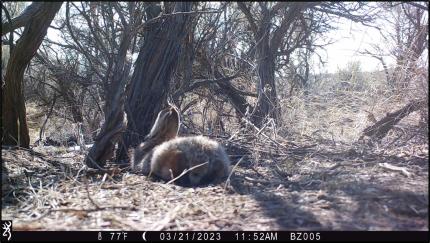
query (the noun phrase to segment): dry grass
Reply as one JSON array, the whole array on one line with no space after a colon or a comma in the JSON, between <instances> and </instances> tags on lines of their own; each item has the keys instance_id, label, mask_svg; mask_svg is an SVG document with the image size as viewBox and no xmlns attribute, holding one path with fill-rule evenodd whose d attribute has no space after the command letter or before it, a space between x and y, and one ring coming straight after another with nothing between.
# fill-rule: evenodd
<instances>
[{"instance_id":1,"label":"dry grass","mask_svg":"<svg viewBox=\"0 0 430 243\"><path fill-rule=\"evenodd\" d=\"M414 112L399 124L400 129L393 132L378 146L370 147L356 142L360 131L370 124L364 110L370 111L379 119L384 113L403 105L393 98L387 99L365 97L358 95L320 96L310 97L306 100L292 97L284 119L288 125L276 129L269 126L259 132L252 125L244 123L243 128L220 140L226 147L231 159L235 164L240 160L228 182L204 187L186 188L151 180L143 176L130 173L128 169L108 164L108 174L87 169L83 164L84 154L77 152L68 153L63 149L40 147L30 150L2 149L2 164L8 172L8 179L3 175L2 219L13 219L15 230L252 230L428 230L428 135L419 128L419 116Z\"/></svg>"},{"instance_id":2,"label":"dry grass","mask_svg":"<svg viewBox=\"0 0 430 243\"><path fill-rule=\"evenodd\" d=\"M73 122L66 118L69 115L66 110L62 110L62 113L57 112L57 113L50 116L46 124L45 129L45 138L48 137L62 144L66 144L68 138L76 134L76 126ZM34 103L26 103L26 109L29 131L30 139L30 143L34 144L39 138L41 128L46 118L45 111L39 107Z\"/></svg>"}]
</instances>

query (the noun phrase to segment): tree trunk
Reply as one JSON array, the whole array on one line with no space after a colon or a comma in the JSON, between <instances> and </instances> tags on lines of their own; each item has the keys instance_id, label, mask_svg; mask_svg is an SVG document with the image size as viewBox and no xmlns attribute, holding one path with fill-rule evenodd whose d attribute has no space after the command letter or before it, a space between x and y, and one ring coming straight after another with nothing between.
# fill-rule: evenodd
<instances>
[{"instance_id":1,"label":"tree trunk","mask_svg":"<svg viewBox=\"0 0 430 243\"><path fill-rule=\"evenodd\" d=\"M257 103L252 115L252 120L254 124L258 126L262 126L266 119L271 118L277 120L279 116L279 111L277 95L276 91L275 78L275 70L274 57L272 56L268 47L260 47L262 48L256 52L260 52L260 55L258 55L258 61L257 66L259 79L257 88L257 92L258 96Z\"/></svg>"},{"instance_id":2,"label":"tree trunk","mask_svg":"<svg viewBox=\"0 0 430 243\"><path fill-rule=\"evenodd\" d=\"M130 29L127 25L123 34L117 57L114 61L114 72L107 92L105 110L105 121L100 132L94 140L94 143L85 160L87 166L94 168L104 165L106 160L111 159L114 154L115 146L126 127L126 119L124 115L125 87L131 64L127 62L126 57L127 51L131 45L132 37Z\"/></svg>"},{"instance_id":3,"label":"tree trunk","mask_svg":"<svg viewBox=\"0 0 430 243\"><path fill-rule=\"evenodd\" d=\"M142 142L145 135L149 133L152 124L155 120L157 114L165 104L168 90L170 85L170 80L175 70L178 61L182 46L183 40L187 34L187 28L190 24L191 16L187 14L174 14L178 12L189 12L192 6L192 2L178 2L174 4L174 11L172 15L158 19L157 22L150 24L149 29L146 33L144 43L139 53L130 85L125 108L128 122L126 131L123 136L123 144L120 144L117 159L118 163L128 159L126 151ZM148 11L152 9L159 9L156 4L150 2L150 7ZM150 14L154 17L158 14Z\"/></svg>"},{"instance_id":4,"label":"tree trunk","mask_svg":"<svg viewBox=\"0 0 430 243\"><path fill-rule=\"evenodd\" d=\"M270 26L270 16L265 16L266 21L264 21L258 32L257 38L261 40L256 47L256 52L258 76L259 77L257 88L258 99L251 118L253 123L258 126L262 126L267 117L277 120L278 116L278 104L276 92L275 77L275 59L276 57L272 51L270 44L270 38L269 34Z\"/></svg>"},{"instance_id":5,"label":"tree trunk","mask_svg":"<svg viewBox=\"0 0 430 243\"><path fill-rule=\"evenodd\" d=\"M218 84L221 89L222 93L227 96L230 102L235 109L237 114L238 114L238 117L242 117L246 114L246 110L249 105L245 98L245 97L238 93L236 88L228 81L226 82L219 82Z\"/></svg>"},{"instance_id":6,"label":"tree trunk","mask_svg":"<svg viewBox=\"0 0 430 243\"><path fill-rule=\"evenodd\" d=\"M257 103L252 113L251 119L254 124L261 127L268 118L274 118L276 123L279 117L280 111L278 103L275 80L275 62L282 44L284 41L289 30L293 23L300 15L303 10L317 4L311 3L281 2L273 5L269 10L268 3L263 3L259 4L261 10L259 18L256 18L247 5L243 3L238 3L238 7L244 14L249 23L256 44L255 49L257 64L258 75L259 79L257 89L258 98ZM276 24L275 17L281 9L286 10L280 22ZM297 45L291 47L285 52L287 56L291 54L293 50L297 48ZM291 39L293 37L287 37Z\"/></svg>"},{"instance_id":7,"label":"tree trunk","mask_svg":"<svg viewBox=\"0 0 430 243\"><path fill-rule=\"evenodd\" d=\"M3 145L17 145L23 147L28 148L30 143L28 127L27 128L25 102L22 85L23 85L23 78L25 69L28 65L35 54L47 32L47 30L55 15L61 7L62 2L48 2L43 4L27 22L23 33L12 52L8 63L2 91L2 119L3 141Z\"/></svg>"}]
</instances>

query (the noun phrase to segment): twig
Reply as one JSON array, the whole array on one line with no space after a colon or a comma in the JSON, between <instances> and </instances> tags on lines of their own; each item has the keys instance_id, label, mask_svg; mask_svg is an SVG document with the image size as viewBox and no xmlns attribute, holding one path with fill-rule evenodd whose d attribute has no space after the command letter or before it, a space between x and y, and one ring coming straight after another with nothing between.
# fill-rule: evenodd
<instances>
[{"instance_id":1,"label":"twig","mask_svg":"<svg viewBox=\"0 0 430 243\"><path fill-rule=\"evenodd\" d=\"M407 177L410 177L411 175L411 173L409 172L404 168L396 166L386 163L378 163L378 164L380 167L394 171L399 171L404 175Z\"/></svg>"},{"instance_id":2,"label":"twig","mask_svg":"<svg viewBox=\"0 0 430 243\"><path fill-rule=\"evenodd\" d=\"M234 166L230 172L230 173L226 181L224 187L224 189L225 191L227 187L230 183L230 179L233 173L239 164L240 163L243 161L244 157L243 155L239 160Z\"/></svg>"},{"instance_id":3,"label":"twig","mask_svg":"<svg viewBox=\"0 0 430 243\"><path fill-rule=\"evenodd\" d=\"M247 119L243 117L242 116L242 120L243 120L257 131L259 135L261 132L261 135L268 139L277 145L285 149L289 149L287 147L281 144L268 136L264 133L259 130L261 129L257 129L259 128L255 126L252 122Z\"/></svg>"},{"instance_id":4,"label":"twig","mask_svg":"<svg viewBox=\"0 0 430 243\"><path fill-rule=\"evenodd\" d=\"M214 13L219 13L222 11L192 11L188 12L178 12L167 14L162 14L152 19L151 19L144 24L144 26L145 26L152 23L157 21L162 18L169 17L182 14L197 14Z\"/></svg>"},{"instance_id":5,"label":"twig","mask_svg":"<svg viewBox=\"0 0 430 243\"><path fill-rule=\"evenodd\" d=\"M101 207L94 201L90 195L88 188L88 181L86 181L85 185L86 193L87 191L87 196L90 201L96 208L96 209L100 209Z\"/></svg>"},{"instance_id":6,"label":"twig","mask_svg":"<svg viewBox=\"0 0 430 243\"><path fill-rule=\"evenodd\" d=\"M188 168L190 169L185 169L180 175L174 178L165 184L170 184L174 182L175 181L180 178L187 173L187 172L199 167L209 163L210 162L206 162L201 164Z\"/></svg>"}]
</instances>

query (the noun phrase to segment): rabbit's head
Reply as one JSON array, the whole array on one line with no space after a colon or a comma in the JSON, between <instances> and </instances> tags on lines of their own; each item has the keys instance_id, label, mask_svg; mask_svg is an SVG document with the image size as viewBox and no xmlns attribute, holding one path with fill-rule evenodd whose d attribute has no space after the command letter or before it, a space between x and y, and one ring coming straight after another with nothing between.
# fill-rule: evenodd
<instances>
[{"instance_id":1,"label":"rabbit's head","mask_svg":"<svg viewBox=\"0 0 430 243\"><path fill-rule=\"evenodd\" d=\"M179 128L180 121L179 120L179 114L177 110L171 105L164 109L159 112L149 134L145 137L145 141L137 146L133 148L129 149L129 156L132 168L140 170L143 170L144 174L149 173L149 165L151 157L152 151L156 146L175 138L177 135Z\"/></svg>"},{"instance_id":2,"label":"rabbit's head","mask_svg":"<svg viewBox=\"0 0 430 243\"><path fill-rule=\"evenodd\" d=\"M178 110L177 112L176 108L170 105L170 106L160 111L153 125L149 134L145 138L145 140L155 139L159 143L170 140L176 137L179 129L180 120Z\"/></svg>"}]
</instances>

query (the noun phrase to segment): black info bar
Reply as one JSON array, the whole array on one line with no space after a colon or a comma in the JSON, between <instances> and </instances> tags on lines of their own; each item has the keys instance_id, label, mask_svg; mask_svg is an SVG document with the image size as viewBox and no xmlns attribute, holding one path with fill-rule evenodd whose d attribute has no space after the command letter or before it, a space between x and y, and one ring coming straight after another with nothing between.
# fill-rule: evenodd
<instances>
[{"instance_id":1,"label":"black info bar","mask_svg":"<svg viewBox=\"0 0 430 243\"><path fill-rule=\"evenodd\" d=\"M263 241L269 241L330 242L429 242L429 231L12 231L7 234L2 230L2 242L18 242L22 241L31 242L39 242L96 241L102 242L125 241L153 242L182 241L222 241L226 242Z\"/></svg>"}]
</instances>

